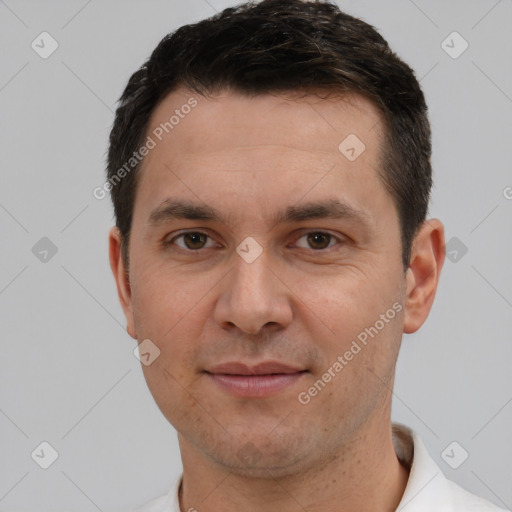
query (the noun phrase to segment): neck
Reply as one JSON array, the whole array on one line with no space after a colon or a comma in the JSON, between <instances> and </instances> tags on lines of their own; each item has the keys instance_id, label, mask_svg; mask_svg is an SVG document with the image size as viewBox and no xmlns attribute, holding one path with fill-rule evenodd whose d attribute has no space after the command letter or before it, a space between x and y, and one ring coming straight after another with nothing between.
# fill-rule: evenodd
<instances>
[{"instance_id":1,"label":"neck","mask_svg":"<svg viewBox=\"0 0 512 512\"><path fill-rule=\"evenodd\" d=\"M332 453L330 460L324 460L283 477L253 478L237 474L219 466L179 436L184 469L180 505L182 511L195 510L202 512L211 512L222 510L227 512L242 510L249 512L258 512L278 509L282 512L295 511L299 509L311 511L339 510L345 512L354 512L362 510L371 510L377 512L390 512L397 509L408 480L408 470L399 463L393 447L389 411L385 412L386 419L381 415L369 420Z\"/></svg>"}]
</instances>

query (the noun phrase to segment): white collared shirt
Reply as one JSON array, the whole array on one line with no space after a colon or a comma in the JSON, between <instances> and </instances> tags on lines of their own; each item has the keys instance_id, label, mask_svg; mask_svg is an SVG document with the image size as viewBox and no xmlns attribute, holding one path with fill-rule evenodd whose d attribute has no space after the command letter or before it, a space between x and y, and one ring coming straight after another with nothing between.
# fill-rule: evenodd
<instances>
[{"instance_id":1,"label":"white collared shirt","mask_svg":"<svg viewBox=\"0 0 512 512\"><path fill-rule=\"evenodd\" d=\"M404 494L396 511L401 512L498 512L504 510L477 496L472 494L453 482L447 479L427 451L419 436L409 428L404 425L393 423L393 442L398 459L411 470ZM148 503L135 512L188 512L180 511L178 493L181 477L174 484L169 493Z\"/></svg>"}]
</instances>

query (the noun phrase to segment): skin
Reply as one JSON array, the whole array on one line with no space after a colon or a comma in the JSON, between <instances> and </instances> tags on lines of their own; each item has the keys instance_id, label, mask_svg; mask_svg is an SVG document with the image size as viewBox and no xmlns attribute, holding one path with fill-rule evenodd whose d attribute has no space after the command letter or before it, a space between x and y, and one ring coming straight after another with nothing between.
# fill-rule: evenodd
<instances>
[{"instance_id":1,"label":"skin","mask_svg":"<svg viewBox=\"0 0 512 512\"><path fill-rule=\"evenodd\" d=\"M401 263L400 225L397 211L377 172L381 160L382 118L373 103L356 94L322 99L315 95L280 94L249 97L227 90L209 99L182 89L170 93L152 113L148 134L193 95L199 103L143 160L135 201L127 269L120 250L120 235L116 227L110 231L110 260L130 335L140 341L150 339L161 351L151 365L142 367L149 389L165 417L177 429L184 470L180 503L182 512L194 508L201 511L395 510L405 489L409 471L398 462L392 444L390 410L395 367L403 333L414 333L428 317L444 260L444 230L436 218L425 222L415 238L408 270ZM235 397L212 381L204 371L217 364L235 360L251 364L274 360L306 370L294 383L274 395L259 397ZM306 406L299 402L298 394L308 390L366 328L372 325L395 304L403 308ZM335 198L359 212L363 220L322 218L273 223L273 215L286 207ZM214 207L226 216L223 221L168 219L154 225L149 220L151 212L171 197ZM365 143L365 150L352 162L337 147L351 133ZM244 238L255 238L263 252L250 264L235 251ZM183 229L207 234L206 238L177 237ZM311 239L311 232L332 234ZM252 461L239 456L252 452Z\"/></svg>"}]
</instances>

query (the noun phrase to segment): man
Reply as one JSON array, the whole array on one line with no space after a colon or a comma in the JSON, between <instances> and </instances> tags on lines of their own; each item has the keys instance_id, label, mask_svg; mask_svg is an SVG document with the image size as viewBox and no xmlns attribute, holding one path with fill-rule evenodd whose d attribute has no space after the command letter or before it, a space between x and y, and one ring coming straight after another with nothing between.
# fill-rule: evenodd
<instances>
[{"instance_id":1,"label":"man","mask_svg":"<svg viewBox=\"0 0 512 512\"><path fill-rule=\"evenodd\" d=\"M110 260L130 335L138 340L145 379L162 413L177 430L184 474L167 495L146 505L144 511L394 511L491 511L497 508L445 479L414 432L402 425L391 425L391 400L395 366L403 333L413 333L425 322L434 299L444 258L444 233L441 221L426 218L431 185L430 130L424 97L412 70L392 53L384 39L368 24L342 13L333 3L269 0L228 9L213 18L183 27L163 39L146 63L130 79L120 101L110 139L107 174L117 222L110 234Z\"/></svg>"}]
</instances>

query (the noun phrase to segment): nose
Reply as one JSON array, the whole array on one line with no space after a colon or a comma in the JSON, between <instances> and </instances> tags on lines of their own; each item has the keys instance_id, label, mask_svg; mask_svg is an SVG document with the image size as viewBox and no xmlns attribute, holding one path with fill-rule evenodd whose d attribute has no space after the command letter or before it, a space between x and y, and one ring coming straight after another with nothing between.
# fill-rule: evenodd
<instances>
[{"instance_id":1,"label":"nose","mask_svg":"<svg viewBox=\"0 0 512 512\"><path fill-rule=\"evenodd\" d=\"M222 282L221 293L215 306L214 317L215 322L224 329L232 329L237 328L245 333L254 335L259 334L264 327L278 330L287 327L292 320L293 312L289 298L290 290L278 277L279 273L274 263L274 269L270 260L264 252L254 261L249 263L237 255L234 256L234 267Z\"/></svg>"}]
</instances>

